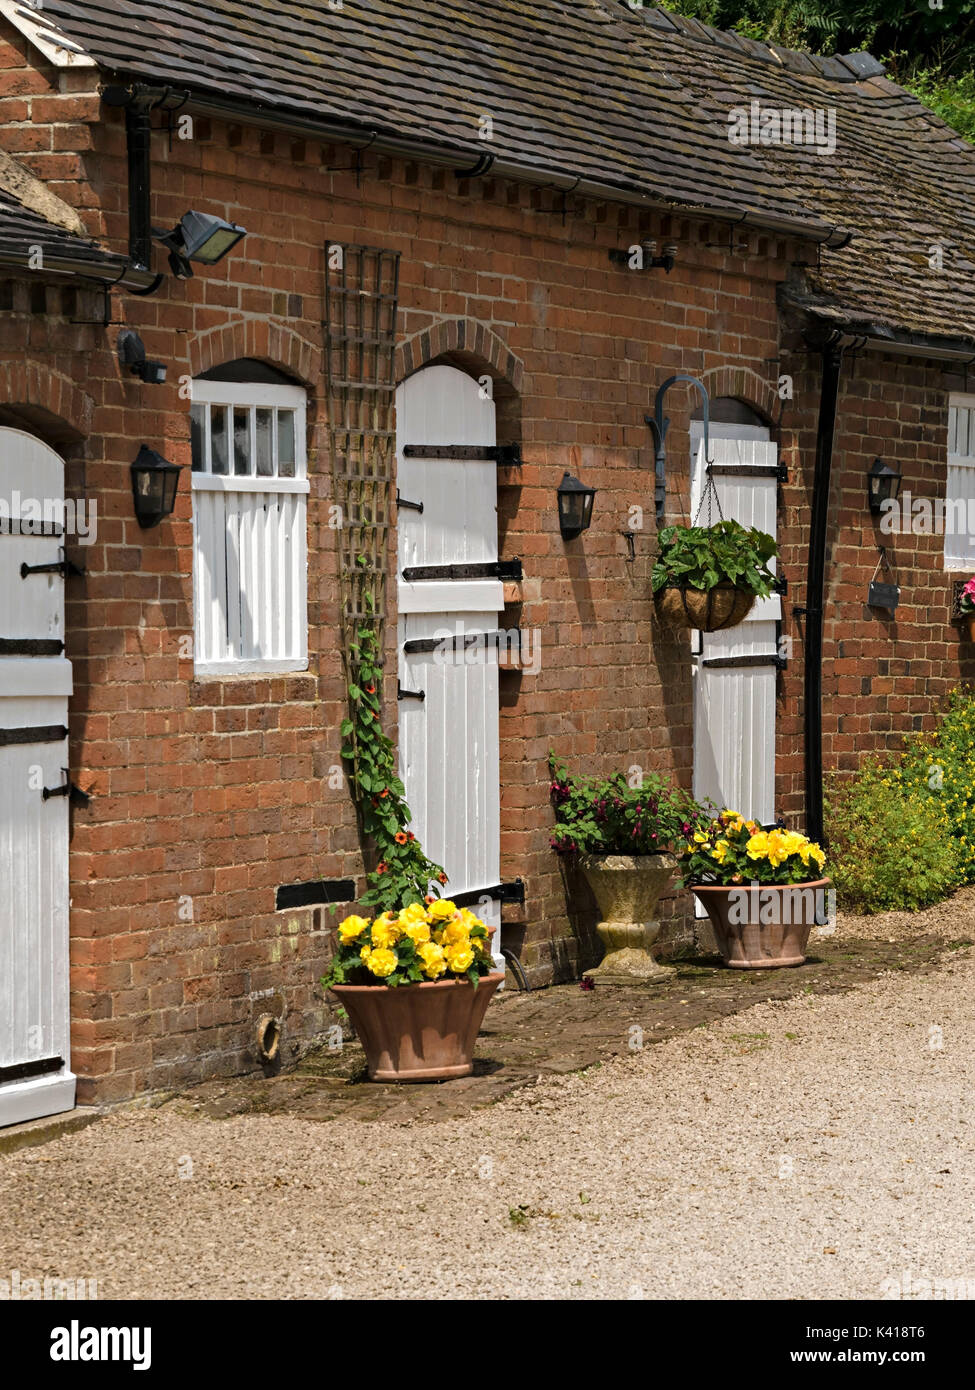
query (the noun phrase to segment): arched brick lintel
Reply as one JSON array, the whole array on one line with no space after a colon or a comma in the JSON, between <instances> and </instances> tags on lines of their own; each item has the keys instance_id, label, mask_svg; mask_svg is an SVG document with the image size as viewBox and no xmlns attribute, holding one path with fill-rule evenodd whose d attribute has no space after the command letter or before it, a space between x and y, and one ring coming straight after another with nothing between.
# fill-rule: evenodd
<instances>
[{"instance_id":1,"label":"arched brick lintel","mask_svg":"<svg viewBox=\"0 0 975 1390\"><path fill-rule=\"evenodd\" d=\"M212 368L242 358L255 358L290 372L308 386L318 387L322 373L322 350L284 324L271 318L254 318L238 321L188 336L187 349L190 373L195 376Z\"/></svg>"},{"instance_id":2,"label":"arched brick lintel","mask_svg":"<svg viewBox=\"0 0 975 1390\"><path fill-rule=\"evenodd\" d=\"M395 379L399 383L430 363L447 356L476 359L495 380L504 382L519 395L524 392L524 366L522 360L509 350L504 340L483 323L470 318L453 318L442 320L412 335L399 345L396 352Z\"/></svg>"},{"instance_id":3,"label":"arched brick lintel","mask_svg":"<svg viewBox=\"0 0 975 1390\"><path fill-rule=\"evenodd\" d=\"M45 412L64 423L79 440L90 434L94 415L94 400L68 378L40 363L18 361L0 364L0 406L30 406Z\"/></svg>"},{"instance_id":4,"label":"arched brick lintel","mask_svg":"<svg viewBox=\"0 0 975 1390\"><path fill-rule=\"evenodd\" d=\"M738 365L725 365L712 368L702 373L701 378L712 401L723 396L740 400L754 409L770 422L776 420L781 403L777 391L777 384L770 381L751 368Z\"/></svg>"}]
</instances>

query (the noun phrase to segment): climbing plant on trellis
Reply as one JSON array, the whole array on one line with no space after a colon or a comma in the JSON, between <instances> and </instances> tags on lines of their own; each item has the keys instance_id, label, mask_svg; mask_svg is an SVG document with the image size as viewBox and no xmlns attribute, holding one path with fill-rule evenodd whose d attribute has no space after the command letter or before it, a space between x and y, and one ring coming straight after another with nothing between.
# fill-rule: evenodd
<instances>
[{"instance_id":1,"label":"climbing plant on trellis","mask_svg":"<svg viewBox=\"0 0 975 1390\"><path fill-rule=\"evenodd\" d=\"M334 504L338 507L337 522L342 653L347 679L354 681L356 633L364 622L375 628L378 651L383 650L387 554L393 479L395 382L394 367L398 297L399 252L329 241L326 245L325 319L324 328L328 421Z\"/></svg>"}]
</instances>

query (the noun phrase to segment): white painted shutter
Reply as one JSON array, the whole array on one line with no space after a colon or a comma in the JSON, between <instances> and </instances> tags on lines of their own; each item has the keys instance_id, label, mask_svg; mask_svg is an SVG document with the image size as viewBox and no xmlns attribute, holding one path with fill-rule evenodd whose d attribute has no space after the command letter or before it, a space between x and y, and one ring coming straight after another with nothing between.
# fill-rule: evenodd
<instances>
[{"instance_id":1,"label":"white painted shutter","mask_svg":"<svg viewBox=\"0 0 975 1390\"><path fill-rule=\"evenodd\" d=\"M961 570L968 576L975 572L975 532L969 528L968 518L975 515L975 396L953 395L950 399L948 427L948 449L944 546L944 561L946 570Z\"/></svg>"},{"instance_id":2,"label":"white painted shutter","mask_svg":"<svg viewBox=\"0 0 975 1390\"><path fill-rule=\"evenodd\" d=\"M496 443L494 406L468 375L448 366L433 366L414 375L397 390L398 491L404 500L423 503L423 514L401 506L398 515L399 678L404 691L424 691L424 700L405 698L399 701L400 766L414 829L430 858L445 865L450 896L494 888L500 880L499 707L497 649L481 645L471 651L404 653L404 643L497 631L504 590L496 578L403 581L402 570L416 566L495 562L498 558L496 461L488 460L404 458L405 445L492 445ZM493 941L496 963L504 969L500 948L500 903L486 896L473 909L497 930Z\"/></svg>"},{"instance_id":3,"label":"white painted shutter","mask_svg":"<svg viewBox=\"0 0 975 1390\"><path fill-rule=\"evenodd\" d=\"M197 675L307 670L307 496L304 389L298 387L199 381L192 383L195 667Z\"/></svg>"},{"instance_id":4,"label":"white painted shutter","mask_svg":"<svg viewBox=\"0 0 975 1390\"><path fill-rule=\"evenodd\" d=\"M17 742L0 741L0 1127L73 1108L75 1089L69 1053L68 798L43 798L42 792L64 784L68 755L67 738L23 743L21 730L66 728L72 668L63 655L19 655L0 648L0 731L18 730ZM37 507L61 530L64 463L52 450L27 433L0 427L0 639L6 642L28 639L64 640L64 580L58 573L20 575L21 567L58 562L65 536L22 533Z\"/></svg>"},{"instance_id":5,"label":"white painted shutter","mask_svg":"<svg viewBox=\"0 0 975 1390\"><path fill-rule=\"evenodd\" d=\"M745 623L724 631L701 635L695 665L694 764L694 795L766 824L774 818L775 724L776 665L767 665L715 666L704 664L714 660L778 656L776 621L782 617L780 596L757 601ZM777 447L756 427L718 426L710 441L713 464L734 469L734 473L714 475L723 516L776 536L777 479L771 472L777 461ZM692 491L692 517L702 494L705 478L700 428L692 429L695 463ZM721 437L724 430L748 437Z\"/></svg>"}]
</instances>

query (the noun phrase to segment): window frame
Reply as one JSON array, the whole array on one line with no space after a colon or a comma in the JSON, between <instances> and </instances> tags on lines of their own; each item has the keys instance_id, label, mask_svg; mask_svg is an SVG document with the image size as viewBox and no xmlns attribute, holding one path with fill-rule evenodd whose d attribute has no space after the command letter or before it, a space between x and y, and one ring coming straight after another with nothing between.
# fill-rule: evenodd
<instances>
[{"instance_id":1,"label":"window frame","mask_svg":"<svg viewBox=\"0 0 975 1390\"><path fill-rule=\"evenodd\" d=\"M248 474L218 473L190 468L191 493L236 493L294 495L301 512L300 554L295 559L295 591L298 604L297 625L300 636L298 653L287 657L244 657L209 659L199 657L200 635L198 606L203 588L198 579L203 543L197 524L197 507L193 506L194 677L201 679L243 676L250 674L300 672L309 667L307 606L308 572L307 504L298 500L310 494L310 484L307 474L307 395L304 387L255 382L245 383L193 379L189 407L204 405L206 460L210 463L212 408L217 407L244 407L250 411ZM256 411L265 408L294 411L294 477L256 474ZM229 433L228 468L234 468L232 414ZM273 430L275 464L277 460L277 430Z\"/></svg>"},{"instance_id":2,"label":"window frame","mask_svg":"<svg viewBox=\"0 0 975 1390\"><path fill-rule=\"evenodd\" d=\"M951 392L948 397L947 437L945 485L946 518L951 500L947 489L951 468L966 468L971 470L975 479L975 444L970 430L968 447L974 451L965 455L951 452L951 413L959 408L975 412L975 393ZM950 556L948 551L949 539L953 539L953 533L949 533L946 519L943 540L942 555L945 573L967 576L975 572L975 551L967 557ZM975 422L973 415L970 425Z\"/></svg>"}]
</instances>

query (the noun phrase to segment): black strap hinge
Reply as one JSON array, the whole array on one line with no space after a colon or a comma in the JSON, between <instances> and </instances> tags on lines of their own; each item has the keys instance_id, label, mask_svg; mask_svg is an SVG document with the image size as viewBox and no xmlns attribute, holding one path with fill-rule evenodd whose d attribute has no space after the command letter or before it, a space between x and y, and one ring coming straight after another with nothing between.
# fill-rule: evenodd
<instances>
[{"instance_id":1,"label":"black strap hinge","mask_svg":"<svg viewBox=\"0 0 975 1390\"><path fill-rule=\"evenodd\" d=\"M436 460L473 461L493 461L502 466L518 466L522 465L521 447L519 443L489 446L483 445L429 445L417 444L404 446L401 451L401 456L405 459L418 458Z\"/></svg>"},{"instance_id":2,"label":"black strap hinge","mask_svg":"<svg viewBox=\"0 0 975 1390\"><path fill-rule=\"evenodd\" d=\"M406 582L433 580L470 580L484 578L493 578L510 581L519 581L524 577L521 559L503 561L462 563L443 565L429 565L406 567L402 572L402 578Z\"/></svg>"},{"instance_id":3,"label":"black strap hinge","mask_svg":"<svg viewBox=\"0 0 975 1390\"><path fill-rule=\"evenodd\" d=\"M42 797L45 801L57 797L68 797L70 805L78 807L87 807L92 799L90 795L71 781L67 768L62 768L66 781L56 788L42 788Z\"/></svg>"},{"instance_id":4,"label":"black strap hinge","mask_svg":"<svg viewBox=\"0 0 975 1390\"><path fill-rule=\"evenodd\" d=\"M421 502L416 502L403 498L397 489L396 498L396 505L398 509L406 509L415 511L422 514L424 510L424 504Z\"/></svg>"},{"instance_id":5,"label":"black strap hinge","mask_svg":"<svg viewBox=\"0 0 975 1390\"><path fill-rule=\"evenodd\" d=\"M397 700L414 699L421 701L425 700L425 690L416 691L406 690L399 680L397 683Z\"/></svg>"},{"instance_id":6,"label":"black strap hinge","mask_svg":"<svg viewBox=\"0 0 975 1390\"><path fill-rule=\"evenodd\" d=\"M20 567L20 575L23 580L32 574L59 573L64 580L69 576L83 576L84 571L67 558L62 551L62 560L44 564L30 565L23 563Z\"/></svg>"}]
</instances>

